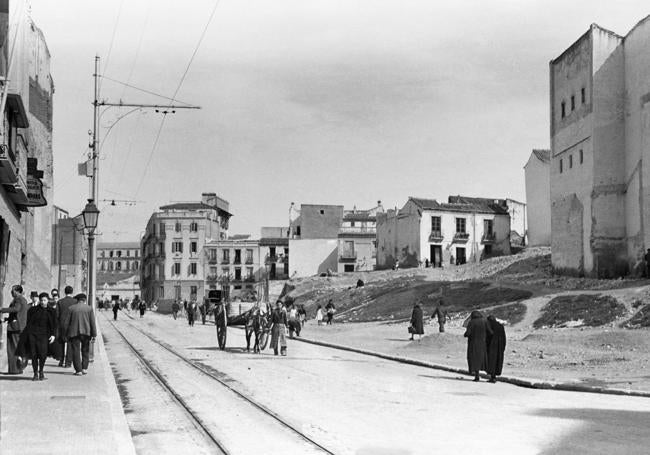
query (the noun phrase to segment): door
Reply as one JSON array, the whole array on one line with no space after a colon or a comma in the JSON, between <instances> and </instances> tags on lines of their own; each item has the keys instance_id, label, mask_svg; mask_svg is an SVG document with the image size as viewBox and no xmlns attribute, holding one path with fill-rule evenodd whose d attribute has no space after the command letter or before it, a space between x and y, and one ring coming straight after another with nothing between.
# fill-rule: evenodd
<instances>
[{"instance_id":1,"label":"door","mask_svg":"<svg viewBox=\"0 0 650 455\"><path fill-rule=\"evenodd\" d=\"M457 247L456 250L456 265L465 264L466 262L466 249L463 247Z\"/></svg>"},{"instance_id":2,"label":"door","mask_svg":"<svg viewBox=\"0 0 650 455\"><path fill-rule=\"evenodd\" d=\"M442 265L442 246L440 245L430 245L430 259L431 267L441 267Z\"/></svg>"},{"instance_id":3,"label":"door","mask_svg":"<svg viewBox=\"0 0 650 455\"><path fill-rule=\"evenodd\" d=\"M276 264L277 263L273 262L271 264L270 274L269 278L273 280L276 278Z\"/></svg>"}]
</instances>

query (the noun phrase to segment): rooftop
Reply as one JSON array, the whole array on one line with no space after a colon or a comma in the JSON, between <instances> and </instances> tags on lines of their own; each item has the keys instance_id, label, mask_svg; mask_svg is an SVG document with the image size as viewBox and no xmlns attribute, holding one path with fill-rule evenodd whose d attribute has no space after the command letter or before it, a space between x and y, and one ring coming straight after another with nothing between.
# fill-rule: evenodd
<instances>
[{"instance_id":1,"label":"rooftop","mask_svg":"<svg viewBox=\"0 0 650 455\"><path fill-rule=\"evenodd\" d=\"M166 205L160 207L160 210L165 211L189 211L212 210L218 210L222 214L229 216L233 215L226 210L218 205L218 203L216 207L200 202L180 202Z\"/></svg>"},{"instance_id":2,"label":"rooftop","mask_svg":"<svg viewBox=\"0 0 650 455\"><path fill-rule=\"evenodd\" d=\"M410 200L423 210L432 210L447 211L467 213L480 213L499 214L508 215L508 210L503 199L478 198L461 196L449 196L449 203L440 203L433 199L409 197Z\"/></svg>"},{"instance_id":3,"label":"rooftop","mask_svg":"<svg viewBox=\"0 0 650 455\"><path fill-rule=\"evenodd\" d=\"M140 249L140 242L97 242L97 250L105 249L104 250L112 249L116 250L123 249Z\"/></svg>"}]
</instances>

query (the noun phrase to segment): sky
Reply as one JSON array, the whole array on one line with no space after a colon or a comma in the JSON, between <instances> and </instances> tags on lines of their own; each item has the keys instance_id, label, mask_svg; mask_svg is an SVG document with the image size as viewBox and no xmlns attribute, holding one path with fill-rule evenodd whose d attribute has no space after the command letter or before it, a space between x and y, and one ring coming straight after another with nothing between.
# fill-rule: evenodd
<instances>
[{"instance_id":1,"label":"sky","mask_svg":"<svg viewBox=\"0 0 650 455\"><path fill-rule=\"evenodd\" d=\"M194 0L183 2L167 0L31 0L31 16L45 36L51 55L51 71L54 82L54 203L75 215L83 209L89 191L88 178L77 176L77 164L87 156L92 117L94 56L101 57L101 99L112 102L165 104L169 101L109 80L113 79L202 108L198 110L180 110L166 116L150 109L134 112L114 123L130 110L112 107L101 114L100 129L99 204L101 241L138 241L155 209L170 202L200 200L201 192L215 192L230 202L230 234L247 233L259 238L260 227L287 225L290 204L342 204L347 209L372 209L380 199L385 208L401 207L410 195L444 200L454 194L525 201L524 166L533 148L549 148L549 61L559 55L594 23L623 35L650 12L646 1L498 1L274 0Z\"/></svg>"}]
</instances>

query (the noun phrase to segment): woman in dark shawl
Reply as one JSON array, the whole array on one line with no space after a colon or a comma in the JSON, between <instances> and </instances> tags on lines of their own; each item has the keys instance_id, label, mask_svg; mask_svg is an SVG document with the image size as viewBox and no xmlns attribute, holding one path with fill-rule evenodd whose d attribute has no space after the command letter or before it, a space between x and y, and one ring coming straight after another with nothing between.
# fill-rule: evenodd
<instances>
[{"instance_id":1,"label":"woman in dark shawl","mask_svg":"<svg viewBox=\"0 0 650 455\"><path fill-rule=\"evenodd\" d=\"M414 335L417 334L418 336L418 341L420 341L422 333L424 335L423 313L420 304L420 300L416 301L412 311L410 322L411 331L411 336L410 340L414 340Z\"/></svg>"},{"instance_id":2,"label":"woman in dark shawl","mask_svg":"<svg viewBox=\"0 0 650 455\"><path fill-rule=\"evenodd\" d=\"M486 371L490 376L490 382L495 383L496 381L496 376L501 375L502 371L504 357L504 353L506 345L506 338L504 326L496 320L495 316L491 315L487 317L488 327L492 333L488 332L487 339L488 362Z\"/></svg>"},{"instance_id":3,"label":"woman in dark shawl","mask_svg":"<svg viewBox=\"0 0 650 455\"><path fill-rule=\"evenodd\" d=\"M471 314L469 322L464 336L468 338L467 355L468 367L469 373L474 375L474 381L479 381L479 371L487 368L487 342L486 340L488 333L491 334L491 330L481 312L475 310Z\"/></svg>"}]
</instances>

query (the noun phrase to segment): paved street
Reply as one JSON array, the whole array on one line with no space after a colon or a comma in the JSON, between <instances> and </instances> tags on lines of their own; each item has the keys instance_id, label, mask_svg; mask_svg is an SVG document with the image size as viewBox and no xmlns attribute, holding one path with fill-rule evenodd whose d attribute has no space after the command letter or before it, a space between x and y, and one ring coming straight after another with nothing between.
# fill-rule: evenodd
<instances>
[{"instance_id":1,"label":"paved street","mask_svg":"<svg viewBox=\"0 0 650 455\"><path fill-rule=\"evenodd\" d=\"M157 339L165 342L192 359L215 370L238 390L253 397L334 453L404 453L515 453L646 453L650 438L644 428L650 416L648 399L526 389L504 384L474 383L464 377L424 368L404 365L362 355L294 342L289 342L288 357L274 357L268 349L259 356L242 351L245 344L243 330L229 328L227 349L224 353L216 348L215 329L212 325L189 327L183 319L148 313L145 318L129 320L122 313L116 327L127 330L129 323L143 329ZM170 370L175 366L161 358L159 368ZM241 435L254 434L255 428L241 428ZM108 331L107 320L100 316L101 325Z\"/></svg>"}]
</instances>

